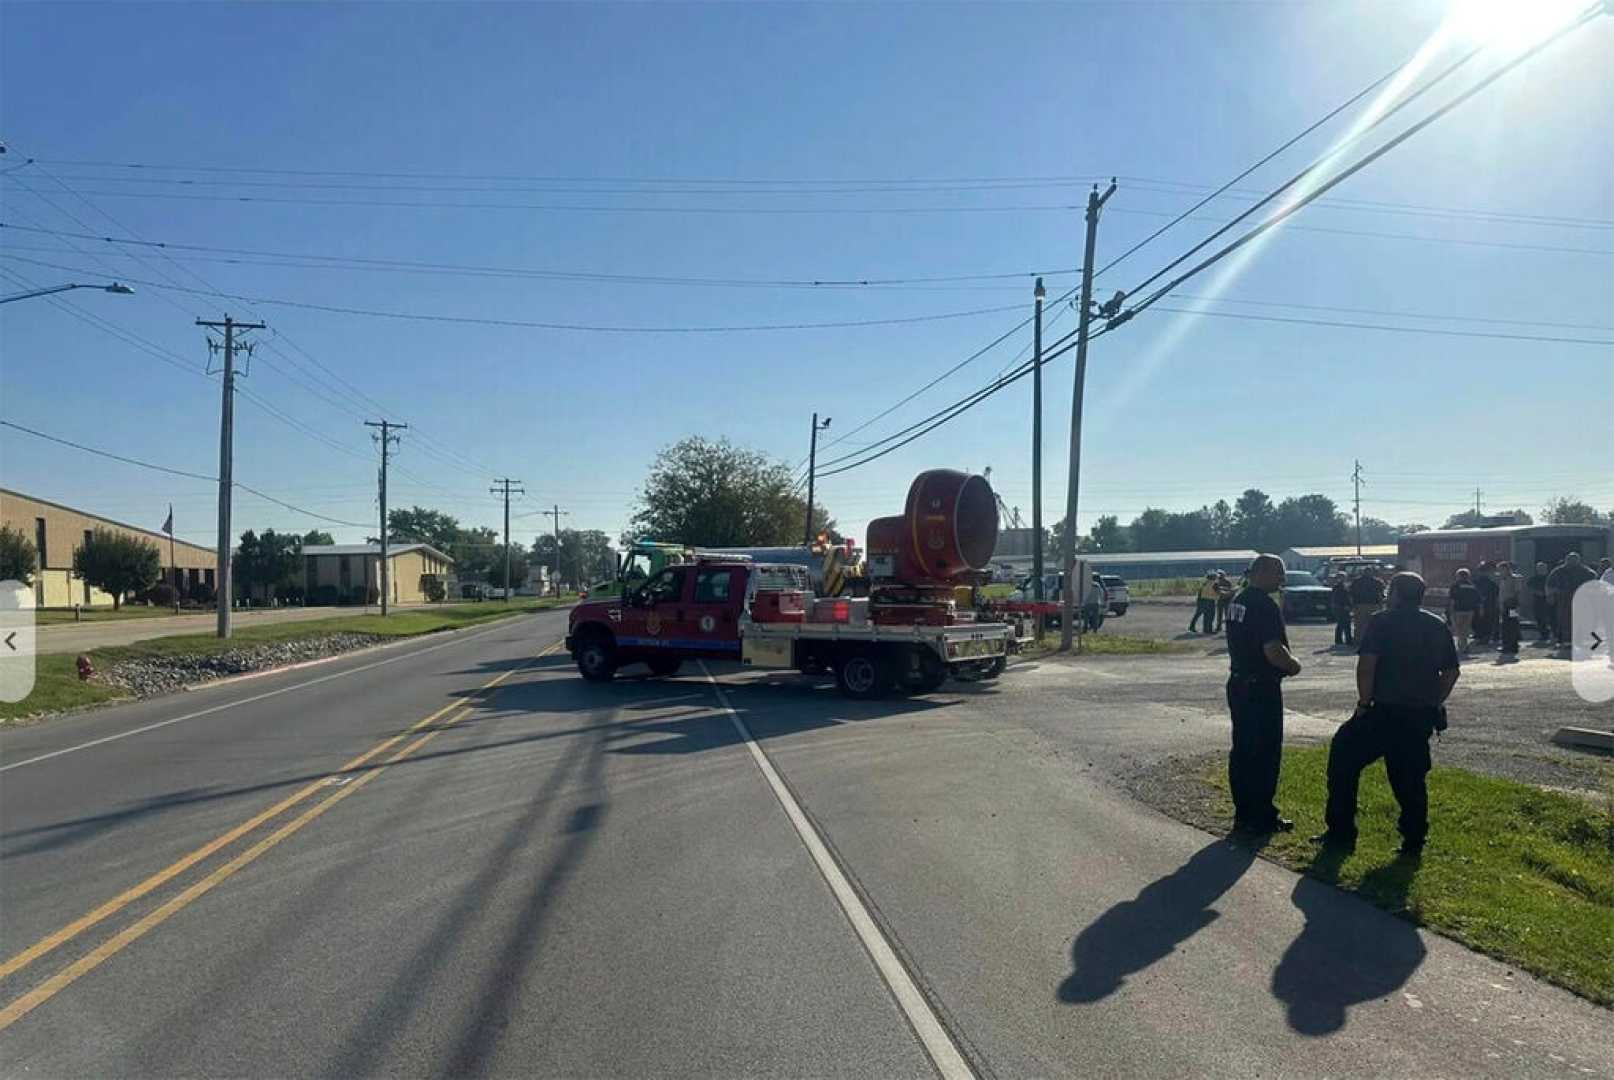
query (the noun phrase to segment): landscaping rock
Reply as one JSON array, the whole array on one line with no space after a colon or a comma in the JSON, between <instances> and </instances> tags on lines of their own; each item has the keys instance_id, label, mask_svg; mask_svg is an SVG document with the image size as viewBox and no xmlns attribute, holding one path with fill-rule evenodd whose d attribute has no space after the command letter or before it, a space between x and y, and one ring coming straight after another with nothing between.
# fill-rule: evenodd
<instances>
[{"instance_id":1,"label":"landscaping rock","mask_svg":"<svg viewBox=\"0 0 1614 1080\"><path fill-rule=\"evenodd\" d=\"M388 640L387 636L356 633L335 633L316 637L249 645L210 654L160 656L117 662L99 674L98 680L143 697L173 692L189 685L323 658L367 647Z\"/></svg>"}]
</instances>

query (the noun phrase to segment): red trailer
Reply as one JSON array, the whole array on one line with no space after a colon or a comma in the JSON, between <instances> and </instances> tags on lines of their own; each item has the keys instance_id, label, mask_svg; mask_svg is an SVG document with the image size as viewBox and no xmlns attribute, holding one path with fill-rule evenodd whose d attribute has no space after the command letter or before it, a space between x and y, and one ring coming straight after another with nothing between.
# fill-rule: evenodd
<instances>
[{"instance_id":1,"label":"red trailer","mask_svg":"<svg viewBox=\"0 0 1614 1080\"><path fill-rule=\"evenodd\" d=\"M1398 567L1422 574L1430 590L1426 605L1442 605L1458 568L1476 569L1481 562L1511 561L1522 576L1529 577L1537 562L1545 562L1549 568L1557 565L1569 551L1577 551L1592 565L1611 550L1610 529L1599 525L1518 525L1494 527L1427 531L1403 537L1398 542Z\"/></svg>"}]
</instances>

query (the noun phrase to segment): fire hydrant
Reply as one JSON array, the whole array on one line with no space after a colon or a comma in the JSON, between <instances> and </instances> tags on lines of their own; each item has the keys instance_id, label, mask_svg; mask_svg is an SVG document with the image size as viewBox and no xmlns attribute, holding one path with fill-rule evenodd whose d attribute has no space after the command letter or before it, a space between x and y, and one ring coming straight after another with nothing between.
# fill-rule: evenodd
<instances>
[{"instance_id":1,"label":"fire hydrant","mask_svg":"<svg viewBox=\"0 0 1614 1080\"><path fill-rule=\"evenodd\" d=\"M87 654L80 654L76 660L76 665L79 677L81 681L88 681L90 677L95 673L90 659Z\"/></svg>"}]
</instances>

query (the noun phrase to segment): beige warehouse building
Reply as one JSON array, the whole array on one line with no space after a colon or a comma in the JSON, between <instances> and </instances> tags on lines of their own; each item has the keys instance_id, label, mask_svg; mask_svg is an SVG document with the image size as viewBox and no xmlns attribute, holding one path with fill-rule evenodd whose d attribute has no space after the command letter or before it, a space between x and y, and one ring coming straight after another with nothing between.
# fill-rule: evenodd
<instances>
[{"instance_id":1,"label":"beige warehouse building","mask_svg":"<svg viewBox=\"0 0 1614 1080\"><path fill-rule=\"evenodd\" d=\"M112 595L92 587L72 573L74 554L98 527L149 541L158 548L165 578L174 580L182 594L199 585L216 588L216 550L176 539L171 546L167 535L5 489L0 489L0 523L20 531L35 547L38 566L35 577L35 602L37 607L112 606Z\"/></svg>"},{"instance_id":2,"label":"beige warehouse building","mask_svg":"<svg viewBox=\"0 0 1614 1080\"><path fill-rule=\"evenodd\" d=\"M305 590L309 603L315 603L320 590L335 590L340 602L347 602L360 589L365 590L358 596L363 597L380 588L380 544L344 544L303 546ZM428 580L434 578L446 584L453 570L454 559L427 544L388 545L390 602L403 604L422 603L428 600Z\"/></svg>"}]
</instances>

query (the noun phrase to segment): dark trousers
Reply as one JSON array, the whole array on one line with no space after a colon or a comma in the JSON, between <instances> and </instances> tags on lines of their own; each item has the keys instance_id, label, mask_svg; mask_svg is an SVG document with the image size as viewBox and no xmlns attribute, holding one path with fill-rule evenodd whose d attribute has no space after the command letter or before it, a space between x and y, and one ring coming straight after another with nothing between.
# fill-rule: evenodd
<instances>
[{"instance_id":1,"label":"dark trousers","mask_svg":"<svg viewBox=\"0 0 1614 1080\"><path fill-rule=\"evenodd\" d=\"M1345 645L1354 644L1350 611L1334 612L1335 624L1335 645Z\"/></svg>"},{"instance_id":2,"label":"dark trousers","mask_svg":"<svg viewBox=\"0 0 1614 1080\"><path fill-rule=\"evenodd\" d=\"M1508 654L1517 654L1520 644L1520 619L1516 608L1509 607L1504 610L1501 620L1501 652Z\"/></svg>"},{"instance_id":3,"label":"dark trousers","mask_svg":"<svg viewBox=\"0 0 1614 1080\"><path fill-rule=\"evenodd\" d=\"M1215 601L1207 599L1197 599L1196 608L1188 627L1189 632L1194 632L1198 624L1203 620L1203 632L1208 633L1212 631L1215 615Z\"/></svg>"},{"instance_id":4,"label":"dark trousers","mask_svg":"<svg viewBox=\"0 0 1614 1080\"><path fill-rule=\"evenodd\" d=\"M1537 593L1534 598L1533 609L1539 640L1543 641L1550 640L1553 636L1556 625L1556 614L1555 607L1546 596Z\"/></svg>"},{"instance_id":5,"label":"dark trousers","mask_svg":"<svg viewBox=\"0 0 1614 1080\"><path fill-rule=\"evenodd\" d=\"M1226 619L1226 614L1230 600L1227 598L1218 598L1215 603L1215 621L1214 632L1220 632Z\"/></svg>"},{"instance_id":6,"label":"dark trousers","mask_svg":"<svg viewBox=\"0 0 1614 1080\"><path fill-rule=\"evenodd\" d=\"M1571 642L1573 637L1572 620L1572 593L1560 592L1554 606L1556 618L1556 636L1560 648L1567 647Z\"/></svg>"},{"instance_id":7,"label":"dark trousers","mask_svg":"<svg viewBox=\"0 0 1614 1080\"><path fill-rule=\"evenodd\" d=\"M1492 640L1495 635L1496 625L1496 608L1483 604L1475 614L1473 625L1474 636L1477 641L1488 642Z\"/></svg>"},{"instance_id":8,"label":"dark trousers","mask_svg":"<svg viewBox=\"0 0 1614 1080\"><path fill-rule=\"evenodd\" d=\"M1331 742L1327 766L1328 795L1325 816L1328 834L1341 839L1354 840L1359 778L1363 770L1382 756L1391 789L1401 809L1398 827L1405 842L1422 845L1428 830L1428 802L1425 778L1431 767L1429 737L1433 730L1438 709L1385 705L1379 705L1354 716L1338 729Z\"/></svg>"},{"instance_id":9,"label":"dark trousers","mask_svg":"<svg viewBox=\"0 0 1614 1080\"><path fill-rule=\"evenodd\" d=\"M1229 783L1235 810L1235 826L1262 828L1273 825L1280 814L1274 802L1281 762L1283 707L1281 687L1275 679L1252 680L1235 676L1227 683L1227 695L1232 721L1232 743L1229 758Z\"/></svg>"}]
</instances>

